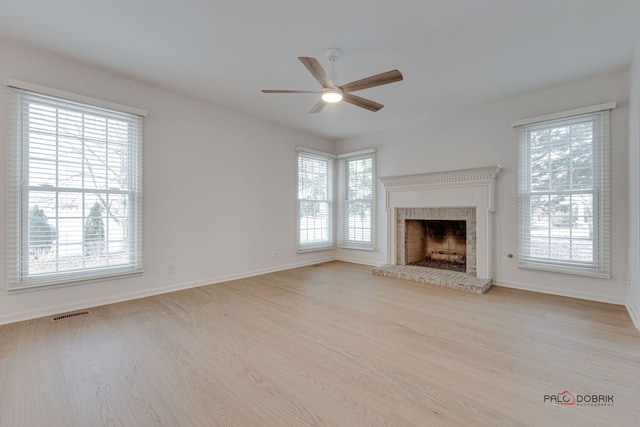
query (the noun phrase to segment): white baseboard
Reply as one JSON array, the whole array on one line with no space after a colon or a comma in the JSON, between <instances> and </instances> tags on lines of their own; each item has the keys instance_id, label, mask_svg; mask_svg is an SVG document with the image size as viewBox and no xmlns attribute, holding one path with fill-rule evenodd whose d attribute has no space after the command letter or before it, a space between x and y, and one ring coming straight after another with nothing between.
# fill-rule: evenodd
<instances>
[{"instance_id":1,"label":"white baseboard","mask_svg":"<svg viewBox=\"0 0 640 427\"><path fill-rule=\"evenodd\" d=\"M620 305L625 305L626 303L625 298L618 298L594 293L571 290L566 290L536 285L532 285L524 283L506 281L504 280L496 279L492 282L494 286L498 286L548 294L574 298Z\"/></svg>"},{"instance_id":2,"label":"white baseboard","mask_svg":"<svg viewBox=\"0 0 640 427\"><path fill-rule=\"evenodd\" d=\"M0 315L0 325L46 317L66 312L85 309L142 298L182 290L225 282L286 270L318 264L335 260L333 256L324 259L308 261L236 274L234 274L184 283L180 283L142 291L126 293L112 296L78 301L68 304L63 304L29 311L25 311L4 315Z\"/></svg>"},{"instance_id":3,"label":"white baseboard","mask_svg":"<svg viewBox=\"0 0 640 427\"><path fill-rule=\"evenodd\" d=\"M640 329L640 316L638 312L636 312L632 306L627 304L626 307L629 314L635 326L639 331Z\"/></svg>"},{"instance_id":4,"label":"white baseboard","mask_svg":"<svg viewBox=\"0 0 640 427\"><path fill-rule=\"evenodd\" d=\"M377 262L369 260L358 259L354 258L342 257L336 257L335 260L340 261L357 264L366 265L376 267L377 267L386 263L384 262Z\"/></svg>"}]
</instances>

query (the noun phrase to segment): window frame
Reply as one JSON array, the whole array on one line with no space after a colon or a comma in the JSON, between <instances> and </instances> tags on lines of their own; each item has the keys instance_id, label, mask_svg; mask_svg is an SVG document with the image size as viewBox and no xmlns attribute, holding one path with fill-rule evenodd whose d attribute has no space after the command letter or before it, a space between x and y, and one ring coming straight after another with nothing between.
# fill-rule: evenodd
<instances>
[{"instance_id":1,"label":"window frame","mask_svg":"<svg viewBox=\"0 0 640 427\"><path fill-rule=\"evenodd\" d=\"M143 272L143 214L142 210L143 184L143 128L147 111L17 80L7 79L6 84L10 101L8 118L9 134L7 142L8 155L7 222L7 291L16 292L79 283L91 282L124 275L139 274ZM126 199L127 241L127 262L86 267L86 242L83 234L81 260L83 265L79 268L55 269L57 271L29 274L30 237L29 233L30 203L29 196L32 191L55 194L56 200L61 192L78 193L84 202L86 195L108 194L120 195ZM60 161L57 154L54 161L55 185L33 185L30 181L30 169L35 159L30 159L29 154L31 147L28 118L30 105L45 105L49 101L57 116L61 110L68 114L72 111L82 117L99 117L105 120L105 127L110 120L118 121L120 117L127 123L126 142L122 146L126 156L124 173L127 180L126 188L93 188L84 184L60 187L57 170ZM83 129L76 139L81 142L82 153L86 149L89 138ZM56 123L52 136L55 140L55 153L59 150L60 129ZM108 136L104 135L105 157L110 154ZM57 200L54 204L57 213L61 208ZM82 213L83 233L86 219ZM100 137L96 137L97 144L102 143ZM58 253L54 262L59 263Z\"/></svg>"},{"instance_id":2,"label":"window frame","mask_svg":"<svg viewBox=\"0 0 640 427\"><path fill-rule=\"evenodd\" d=\"M611 194L611 163L610 148L611 144L610 111L616 104L610 103L513 122L520 130L518 173L518 267L529 269L602 278L610 278L610 250L611 228L610 202ZM531 143L530 138L531 132L576 124L586 120L593 123L591 169L593 180L591 188L573 189L549 189L545 191L535 191L532 187ZM592 261L586 261L553 259L551 252L544 258L531 255L529 242L534 237L531 230L532 198L542 196L571 196L591 193L592 219ZM573 231L569 237L572 254L574 240L581 240L573 237ZM549 225L549 242L552 242L553 225Z\"/></svg>"},{"instance_id":3,"label":"window frame","mask_svg":"<svg viewBox=\"0 0 640 427\"><path fill-rule=\"evenodd\" d=\"M339 242L339 248L374 251L376 246L376 231L377 177L377 157L375 148L337 155L339 164L340 175L339 179L340 183L340 201ZM371 184L371 198L354 199L350 198L350 170L349 166L350 162L364 160L372 160L372 171L370 180ZM348 238L351 234L350 222L348 218L348 207L351 201L369 202L371 209L371 213L369 229L369 241L358 240Z\"/></svg>"}]
</instances>

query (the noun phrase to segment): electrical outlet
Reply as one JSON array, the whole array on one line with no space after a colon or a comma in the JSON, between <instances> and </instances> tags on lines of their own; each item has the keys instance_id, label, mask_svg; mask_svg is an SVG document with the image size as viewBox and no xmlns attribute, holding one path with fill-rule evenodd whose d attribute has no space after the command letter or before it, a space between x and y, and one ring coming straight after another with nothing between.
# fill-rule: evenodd
<instances>
[{"instance_id":1,"label":"electrical outlet","mask_svg":"<svg viewBox=\"0 0 640 427\"><path fill-rule=\"evenodd\" d=\"M632 280L631 276L627 276L627 285L630 286L632 285Z\"/></svg>"},{"instance_id":2,"label":"electrical outlet","mask_svg":"<svg viewBox=\"0 0 640 427\"><path fill-rule=\"evenodd\" d=\"M168 274L174 274L175 272L175 265L173 264L168 264Z\"/></svg>"}]
</instances>

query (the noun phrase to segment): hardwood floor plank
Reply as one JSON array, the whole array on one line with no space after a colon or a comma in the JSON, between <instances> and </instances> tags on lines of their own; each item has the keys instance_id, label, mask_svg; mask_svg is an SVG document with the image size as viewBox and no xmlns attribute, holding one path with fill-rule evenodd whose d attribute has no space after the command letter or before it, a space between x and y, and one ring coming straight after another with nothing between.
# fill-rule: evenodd
<instances>
[{"instance_id":1,"label":"hardwood floor plank","mask_svg":"<svg viewBox=\"0 0 640 427\"><path fill-rule=\"evenodd\" d=\"M496 287L483 296L372 275L370 267L339 262L332 262L95 308L90 316L51 323L45 318L0 327L0 427L67 426L425 426L493 425L506 426L636 426L640 415L640 336L623 307ZM556 406L543 398L565 390L580 394L614 394L613 406Z\"/></svg>"}]
</instances>

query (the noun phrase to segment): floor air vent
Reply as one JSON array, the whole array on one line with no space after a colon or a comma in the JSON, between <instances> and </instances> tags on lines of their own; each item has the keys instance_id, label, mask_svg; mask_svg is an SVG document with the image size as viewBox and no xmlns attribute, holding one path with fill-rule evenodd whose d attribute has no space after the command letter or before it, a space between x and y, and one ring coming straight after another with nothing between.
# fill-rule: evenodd
<instances>
[{"instance_id":1,"label":"floor air vent","mask_svg":"<svg viewBox=\"0 0 640 427\"><path fill-rule=\"evenodd\" d=\"M91 312L87 310L83 310L83 311L70 312L56 316L51 319L51 322L57 322L63 320L64 320L75 317L90 315L92 313Z\"/></svg>"}]
</instances>

